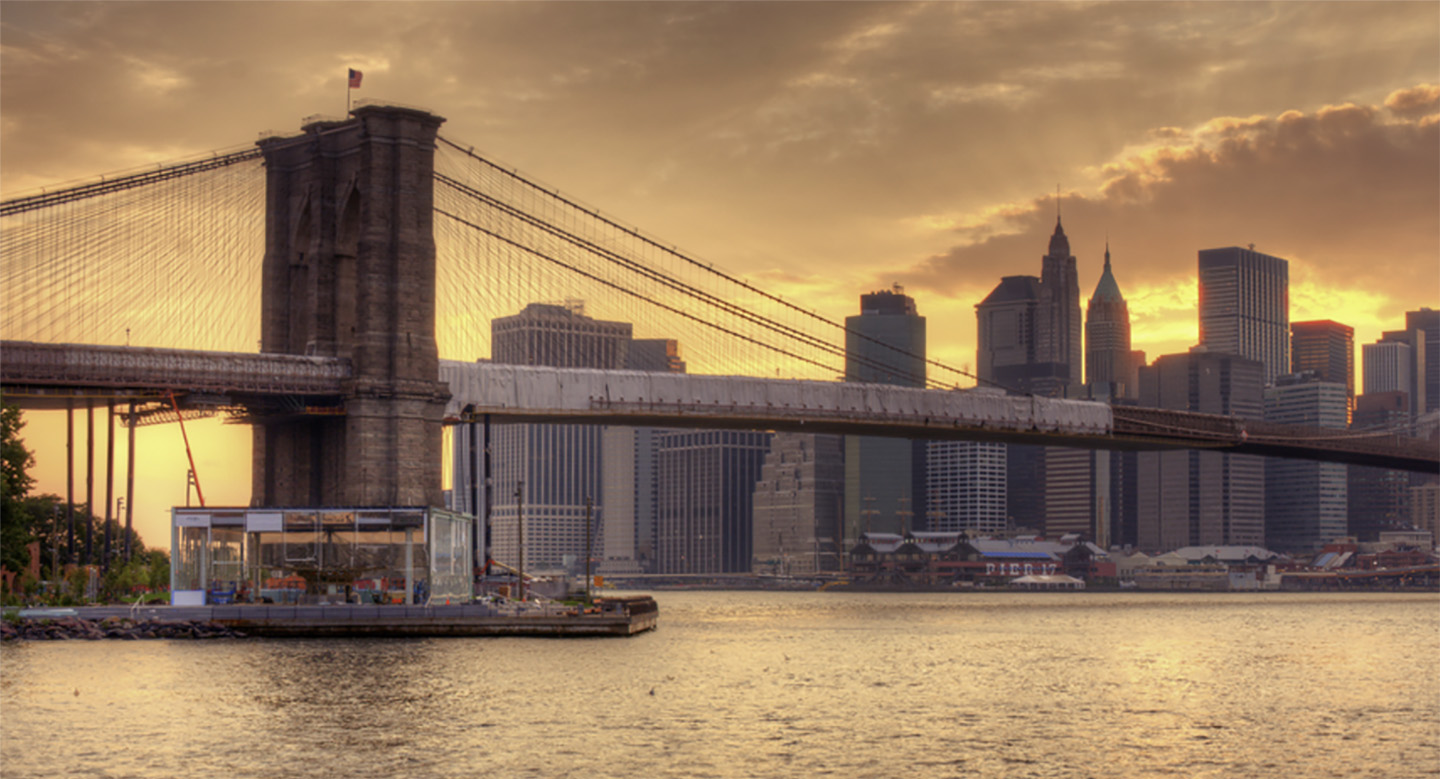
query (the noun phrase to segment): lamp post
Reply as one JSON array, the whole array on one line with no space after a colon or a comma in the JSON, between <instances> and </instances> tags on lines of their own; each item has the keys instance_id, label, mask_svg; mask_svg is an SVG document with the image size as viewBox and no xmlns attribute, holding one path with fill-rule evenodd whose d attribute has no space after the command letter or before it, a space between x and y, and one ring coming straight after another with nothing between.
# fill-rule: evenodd
<instances>
[{"instance_id":1,"label":"lamp post","mask_svg":"<svg viewBox=\"0 0 1440 779\"><path fill-rule=\"evenodd\" d=\"M123 514L126 503L126 499L122 496L117 498L116 511L116 524L119 525L119 519ZM121 530L122 537L117 549L109 554L119 556L122 549L128 547L124 535L124 531ZM109 531L107 527L107 541Z\"/></svg>"},{"instance_id":2,"label":"lamp post","mask_svg":"<svg viewBox=\"0 0 1440 779\"><path fill-rule=\"evenodd\" d=\"M58 552L60 536L60 506L57 502L54 506L51 532L52 548L52 569L51 573L53 582L52 596L58 595L60 583L63 579L58 566Z\"/></svg>"},{"instance_id":3,"label":"lamp post","mask_svg":"<svg viewBox=\"0 0 1440 779\"><path fill-rule=\"evenodd\" d=\"M194 472L193 469L188 469L187 472L186 499L186 507L191 507L190 487L195 484Z\"/></svg>"},{"instance_id":4,"label":"lamp post","mask_svg":"<svg viewBox=\"0 0 1440 779\"><path fill-rule=\"evenodd\" d=\"M591 601L591 585L592 581L591 568L592 544L592 517L593 501L591 497L587 495L585 513L586 531L585 574L585 602L588 607Z\"/></svg>"}]
</instances>

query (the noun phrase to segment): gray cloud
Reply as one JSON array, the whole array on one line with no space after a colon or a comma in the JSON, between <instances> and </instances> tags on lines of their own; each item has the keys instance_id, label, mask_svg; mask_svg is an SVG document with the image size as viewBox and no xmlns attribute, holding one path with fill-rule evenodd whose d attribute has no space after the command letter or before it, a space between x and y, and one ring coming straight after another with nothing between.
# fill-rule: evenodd
<instances>
[{"instance_id":1,"label":"gray cloud","mask_svg":"<svg viewBox=\"0 0 1440 779\"><path fill-rule=\"evenodd\" d=\"M1338 288L1359 286L1411 307L1437 302L1440 271L1440 126L1433 120L1391 120L1381 108L1348 104L1308 113L1290 111L1277 116L1215 120L1204 125L1190 143L1161 146L1105 166L1106 181L1095 195L1067 197L1063 203L1065 228L1081 266L1082 292L1088 293L1099 273L1105 235L1111 236L1121 285L1169 285L1193 276L1197 249L1255 243L1258 249L1305 264L1312 282ZM1055 221L1053 199L1037 197L1006 215L958 232L963 244L921 261L904 278L907 284L947 296L977 285L988 288L1003 274L1036 273Z\"/></svg>"}]
</instances>

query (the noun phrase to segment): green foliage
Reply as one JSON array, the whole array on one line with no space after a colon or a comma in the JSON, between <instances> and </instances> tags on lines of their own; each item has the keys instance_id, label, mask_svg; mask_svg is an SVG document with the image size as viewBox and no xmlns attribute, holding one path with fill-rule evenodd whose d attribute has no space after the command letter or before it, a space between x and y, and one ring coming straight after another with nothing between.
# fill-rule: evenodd
<instances>
[{"instance_id":1,"label":"green foliage","mask_svg":"<svg viewBox=\"0 0 1440 779\"><path fill-rule=\"evenodd\" d=\"M19 433L24 424L19 409L8 404L0 404L0 564L12 571L21 572L29 561L26 547L33 539L32 528L35 518L28 513L24 500L33 484L33 479L27 471L34 463L34 456L24 445Z\"/></svg>"}]
</instances>

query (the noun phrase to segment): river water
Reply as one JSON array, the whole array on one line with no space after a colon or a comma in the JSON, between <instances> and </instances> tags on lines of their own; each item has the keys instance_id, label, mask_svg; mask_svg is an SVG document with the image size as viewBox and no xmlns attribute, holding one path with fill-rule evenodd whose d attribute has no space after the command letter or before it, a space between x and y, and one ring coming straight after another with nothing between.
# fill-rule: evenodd
<instances>
[{"instance_id":1,"label":"river water","mask_svg":"<svg viewBox=\"0 0 1440 779\"><path fill-rule=\"evenodd\" d=\"M447 777L1419 777L1440 775L1440 596L1413 594L1315 594L989 593L925 594L659 592L660 629L628 639L275 640L44 642L9 644L0 649L0 776Z\"/></svg>"}]
</instances>

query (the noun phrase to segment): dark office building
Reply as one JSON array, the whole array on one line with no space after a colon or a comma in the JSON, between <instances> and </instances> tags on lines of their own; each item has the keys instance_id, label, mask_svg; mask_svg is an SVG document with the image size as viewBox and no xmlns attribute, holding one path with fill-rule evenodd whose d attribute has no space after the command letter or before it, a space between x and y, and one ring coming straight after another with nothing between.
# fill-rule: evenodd
<instances>
[{"instance_id":1,"label":"dark office building","mask_svg":"<svg viewBox=\"0 0 1440 779\"><path fill-rule=\"evenodd\" d=\"M1406 313L1406 331L1420 331L1424 333L1424 367L1423 371L1425 395L1424 411L1433 411L1440 407L1440 312L1423 306L1420 310Z\"/></svg>"},{"instance_id":2,"label":"dark office building","mask_svg":"<svg viewBox=\"0 0 1440 779\"><path fill-rule=\"evenodd\" d=\"M1264 545L1265 536L1265 483L1262 457L1200 450L1149 452L1137 458L1137 546L1148 553L1163 552L1190 545ZM1263 419L1263 366L1257 361L1236 355L1215 353L1197 347L1187 353L1161 356L1154 364L1140 369L1140 406L1236 416L1251 419Z\"/></svg>"},{"instance_id":3,"label":"dark office building","mask_svg":"<svg viewBox=\"0 0 1440 779\"><path fill-rule=\"evenodd\" d=\"M1354 349L1353 327L1329 320L1298 322L1291 323L1291 372L1297 374L1311 372L1318 381L1345 384L1347 391L1347 408L1353 413L1355 392Z\"/></svg>"},{"instance_id":4,"label":"dark office building","mask_svg":"<svg viewBox=\"0 0 1440 779\"><path fill-rule=\"evenodd\" d=\"M1347 510L1348 533L1361 541L1377 541L1381 532L1407 529L1411 520L1411 487L1417 482L1409 472L1375 467L1353 465L1348 467ZM1404 391L1367 393L1358 396L1351 426L1351 431L1398 431L1408 434L1412 421L1410 397Z\"/></svg>"},{"instance_id":5,"label":"dark office building","mask_svg":"<svg viewBox=\"0 0 1440 779\"><path fill-rule=\"evenodd\" d=\"M848 549L863 531L900 533L906 528L915 529L914 517L923 517L925 509L924 441L848 435L845 440L845 517L843 545ZM861 295L861 314L846 318L846 381L887 384L916 388L926 387L926 321L917 311L916 302L898 288Z\"/></svg>"},{"instance_id":6,"label":"dark office building","mask_svg":"<svg viewBox=\"0 0 1440 779\"><path fill-rule=\"evenodd\" d=\"M1200 344L1212 353L1234 354L1261 362L1264 366L1264 382L1267 387L1279 376L1290 372L1288 277L1288 261L1255 251L1251 248L1228 247L1200 251L1198 259Z\"/></svg>"},{"instance_id":7,"label":"dark office building","mask_svg":"<svg viewBox=\"0 0 1440 779\"><path fill-rule=\"evenodd\" d=\"M750 571L753 557L754 494L772 434L743 431L664 430L658 434L656 445L657 492L656 499L657 573L732 573Z\"/></svg>"}]
</instances>

